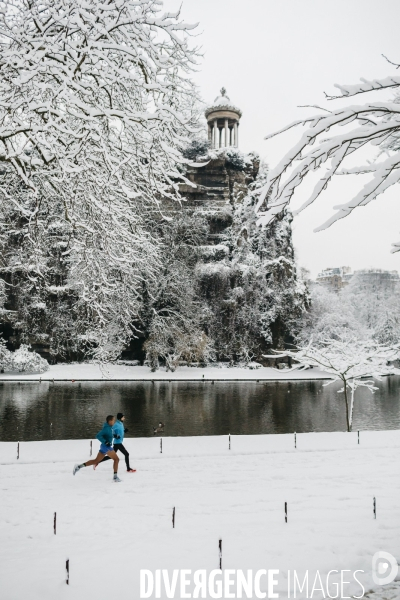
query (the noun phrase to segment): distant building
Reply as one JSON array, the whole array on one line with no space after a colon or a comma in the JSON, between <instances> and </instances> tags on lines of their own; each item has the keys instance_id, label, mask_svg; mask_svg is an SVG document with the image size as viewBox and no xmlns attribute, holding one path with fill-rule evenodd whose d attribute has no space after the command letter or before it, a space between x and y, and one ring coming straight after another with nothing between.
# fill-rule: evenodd
<instances>
[{"instance_id":1,"label":"distant building","mask_svg":"<svg viewBox=\"0 0 400 600\"><path fill-rule=\"evenodd\" d=\"M352 276L351 268L347 266L342 267L328 268L319 273L316 280L319 283L327 287L333 291L338 292L347 285Z\"/></svg>"},{"instance_id":2,"label":"distant building","mask_svg":"<svg viewBox=\"0 0 400 600\"><path fill-rule=\"evenodd\" d=\"M400 289L400 279L398 271L394 270L390 271L379 269L365 269L361 270L355 271L354 275L357 282L357 286L361 289L364 287L371 289L371 286L377 288L390 290L394 291Z\"/></svg>"},{"instance_id":3,"label":"distant building","mask_svg":"<svg viewBox=\"0 0 400 600\"><path fill-rule=\"evenodd\" d=\"M353 277L357 288L370 288L375 285L377 287L395 290L400 289L400 277L397 270L389 271L381 269L366 269L358 270L352 273L350 267L337 267L333 268L328 268L319 273L316 279L317 282L327 287L333 291L338 292L346 286Z\"/></svg>"}]
</instances>

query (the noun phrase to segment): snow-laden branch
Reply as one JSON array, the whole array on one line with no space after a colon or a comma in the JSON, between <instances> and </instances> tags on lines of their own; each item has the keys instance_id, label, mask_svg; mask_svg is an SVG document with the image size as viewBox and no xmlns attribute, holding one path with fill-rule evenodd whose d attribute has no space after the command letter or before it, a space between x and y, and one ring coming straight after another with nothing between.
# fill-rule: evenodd
<instances>
[{"instance_id":1,"label":"snow-laden branch","mask_svg":"<svg viewBox=\"0 0 400 600\"><path fill-rule=\"evenodd\" d=\"M400 180L400 103L396 102L372 102L324 112L290 124L281 130L278 134L300 125L305 126L306 130L295 145L269 174L267 181L260 194L256 208L259 225L264 226L271 222L290 202L296 190L300 186L307 175L321 168L326 169L313 191L297 212L302 211L316 200L327 187L335 175L368 174L371 178L354 198L345 204L334 207L338 211L315 231L321 231L336 221L348 215L357 207L366 205ZM380 155L371 165L349 168L342 165L347 157L369 144L378 146L387 154L383 161ZM373 90L400 86L400 77L391 77L381 80L365 81L355 86L341 86L342 97L347 97ZM398 245L394 245L393 251L398 251Z\"/></svg>"}]
</instances>

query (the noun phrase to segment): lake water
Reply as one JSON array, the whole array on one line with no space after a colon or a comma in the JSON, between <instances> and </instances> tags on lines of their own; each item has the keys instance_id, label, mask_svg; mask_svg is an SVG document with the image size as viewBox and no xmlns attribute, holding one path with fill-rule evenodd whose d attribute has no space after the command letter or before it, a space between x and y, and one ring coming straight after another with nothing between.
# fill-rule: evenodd
<instances>
[{"instance_id":1,"label":"lake water","mask_svg":"<svg viewBox=\"0 0 400 600\"><path fill-rule=\"evenodd\" d=\"M160 421L165 424L163 436L188 436L242 434L265 434L320 431L340 431L346 429L344 399L337 391L341 386L335 383L325 387L323 381L259 382L224 382L91 382L60 383L42 382L0 382L0 441L16 441L93 438L103 423L107 414L125 413L129 437L147 437L153 435L153 428ZM400 429L400 376L391 376L376 384L380 389L373 394L361 388L356 393L353 430Z\"/></svg>"}]
</instances>

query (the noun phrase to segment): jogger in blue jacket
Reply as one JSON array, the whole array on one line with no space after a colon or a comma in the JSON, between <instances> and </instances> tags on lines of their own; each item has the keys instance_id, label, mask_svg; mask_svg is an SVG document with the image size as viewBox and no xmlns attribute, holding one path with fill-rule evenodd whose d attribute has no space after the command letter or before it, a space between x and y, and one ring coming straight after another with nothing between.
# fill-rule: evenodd
<instances>
[{"instance_id":1,"label":"jogger in blue jacket","mask_svg":"<svg viewBox=\"0 0 400 600\"><path fill-rule=\"evenodd\" d=\"M108 415L101 431L97 433L96 437L100 442L100 449L95 459L86 462L79 465L75 464L73 471L74 476L81 468L93 465L94 469L106 456L113 460L114 464L114 474L113 481L118 482L122 481L117 477L118 469L119 459L112 445L114 434L113 428L115 423L115 417L112 415Z\"/></svg>"},{"instance_id":2,"label":"jogger in blue jacket","mask_svg":"<svg viewBox=\"0 0 400 600\"><path fill-rule=\"evenodd\" d=\"M128 431L124 426L123 422L125 418L124 414L120 411L117 415L117 420L113 426L114 444L114 448L115 452L121 451L124 454L127 471L129 473L133 473L136 471L130 467L129 458L129 453L123 444L124 434ZM100 462L104 462L111 459L107 456Z\"/></svg>"}]
</instances>

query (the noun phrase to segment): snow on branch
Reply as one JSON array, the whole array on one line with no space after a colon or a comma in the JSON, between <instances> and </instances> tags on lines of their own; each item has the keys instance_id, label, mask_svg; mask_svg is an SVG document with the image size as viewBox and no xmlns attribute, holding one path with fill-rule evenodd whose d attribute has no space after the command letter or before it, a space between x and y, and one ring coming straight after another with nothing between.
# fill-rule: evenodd
<instances>
[{"instance_id":1,"label":"snow on branch","mask_svg":"<svg viewBox=\"0 0 400 600\"><path fill-rule=\"evenodd\" d=\"M341 91L341 96L335 96L325 95L329 99L335 99L339 98L352 96L370 91L379 90L398 87L400 84L400 76L395 77L388 77L383 79L377 80L367 80L363 78L360 78L361 83L353 85L343 85L335 84L335 87Z\"/></svg>"},{"instance_id":2,"label":"snow on branch","mask_svg":"<svg viewBox=\"0 0 400 600\"><path fill-rule=\"evenodd\" d=\"M321 109L321 113L290 124L281 130L278 134L300 125L307 127L299 140L268 175L268 179L261 190L256 207L259 225L266 226L289 204L296 190L303 182L307 175L321 168L325 170L310 196L297 212L302 211L316 200L327 187L335 175L369 174L371 178L351 201L336 207L337 212L315 231L321 231L352 212L357 207L366 205L400 180L400 104L396 98L394 102L370 102L363 105L351 105L344 108L328 111ZM351 96L373 90L400 86L400 77L390 77L382 80L364 81L360 85L340 87L343 97ZM347 157L368 145L379 147L379 155L376 160L367 166L347 168L343 163ZM398 245L394 245L393 251L399 251ZM385 160L380 156L385 153Z\"/></svg>"}]
</instances>

